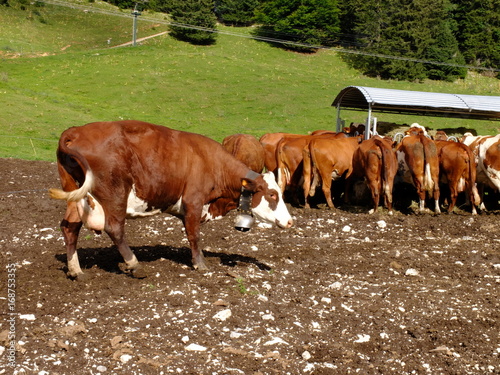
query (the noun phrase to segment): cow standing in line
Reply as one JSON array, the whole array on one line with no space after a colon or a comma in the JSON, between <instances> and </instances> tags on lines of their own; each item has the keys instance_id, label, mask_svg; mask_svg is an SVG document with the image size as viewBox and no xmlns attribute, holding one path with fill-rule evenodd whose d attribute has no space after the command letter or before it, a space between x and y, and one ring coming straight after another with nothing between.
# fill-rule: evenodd
<instances>
[{"instance_id":1,"label":"cow standing in line","mask_svg":"<svg viewBox=\"0 0 500 375\"><path fill-rule=\"evenodd\" d=\"M279 132L280 133L267 133L261 136L259 140L264 149L265 153L265 166L266 170L277 174L276 171L278 167L278 164L276 156L276 149L280 141L285 137L290 138L299 138L305 136L302 134L295 134Z\"/></svg>"},{"instance_id":2,"label":"cow standing in line","mask_svg":"<svg viewBox=\"0 0 500 375\"><path fill-rule=\"evenodd\" d=\"M198 245L201 223L224 216L229 211L237 208L241 195L251 196L249 204L252 213L262 220L276 224L283 228L291 227L293 222L272 174L257 174L231 155L217 142L201 135L174 130L169 128L138 121L93 122L81 127L71 127L61 134L57 151L58 169L63 189L50 189L51 198L67 200L67 208L61 227L67 249L68 275L73 278L79 278L83 275L77 256L77 240L82 224L95 231L105 231L117 247L125 262L127 269L136 277L146 277L145 273L126 241L124 227L126 217L141 217L166 212L179 217L183 222L191 249L193 268L207 269L203 254Z\"/></svg>"},{"instance_id":3,"label":"cow standing in line","mask_svg":"<svg viewBox=\"0 0 500 375\"><path fill-rule=\"evenodd\" d=\"M329 208L334 208L331 192L332 180L336 180L342 178L348 178L352 171L352 161L353 155L359 144L362 138L360 137L351 137L347 138L343 133L339 133L339 136L334 138L319 138L311 140L308 146L303 149L303 186L306 208L310 208L309 198L315 195L316 188L320 184Z\"/></svg>"},{"instance_id":4,"label":"cow standing in line","mask_svg":"<svg viewBox=\"0 0 500 375\"><path fill-rule=\"evenodd\" d=\"M412 184L416 188L419 199L419 211L424 212L427 192L431 195L434 201L434 213L440 214L439 197L440 193L439 188L439 162L436 145L433 140L429 139L424 128L417 124L412 124L408 134L402 140L396 147L396 154L398 162L398 173L402 178L404 182Z\"/></svg>"},{"instance_id":5,"label":"cow standing in line","mask_svg":"<svg viewBox=\"0 0 500 375\"><path fill-rule=\"evenodd\" d=\"M311 135L336 134L335 132L328 130L317 130L309 134L296 134L279 132L277 133L267 133L261 136L259 140L265 151L265 167L267 171L272 171L277 175L278 162L277 157L277 148L279 143L285 138L289 140L296 138L302 138Z\"/></svg>"},{"instance_id":6,"label":"cow standing in line","mask_svg":"<svg viewBox=\"0 0 500 375\"><path fill-rule=\"evenodd\" d=\"M355 180L364 179L371 193L373 205L369 212L371 214L377 211L381 195L384 197L384 204L392 215L393 192L394 180L398 167L397 159L393 149L393 143L391 139L383 138L377 135L367 140L363 141L355 151L353 157L353 168L351 176L347 179L345 197L346 202L349 202L349 194Z\"/></svg>"},{"instance_id":7,"label":"cow standing in line","mask_svg":"<svg viewBox=\"0 0 500 375\"><path fill-rule=\"evenodd\" d=\"M474 155L468 146L462 143L445 140L448 138L444 132L438 131L435 138L439 161L439 167L440 183L446 185L449 190L449 199L448 212L452 212L456 204L458 193L465 192L467 200L471 203L472 214L478 214L476 209L480 204L480 199L476 183L476 167Z\"/></svg>"},{"instance_id":8,"label":"cow standing in line","mask_svg":"<svg viewBox=\"0 0 500 375\"><path fill-rule=\"evenodd\" d=\"M317 139L331 139L344 138L347 136L343 133L325 132L321 131L321 133L316 133L312 135L303 136L298 138L283 138L276 147L276 157L278 164L278 173L277 180L282 192L288 189L293 203L297 205L299 201L298 194L303 176L303 151L308 148L309 143Z\"/></svg>"}]
</instances>

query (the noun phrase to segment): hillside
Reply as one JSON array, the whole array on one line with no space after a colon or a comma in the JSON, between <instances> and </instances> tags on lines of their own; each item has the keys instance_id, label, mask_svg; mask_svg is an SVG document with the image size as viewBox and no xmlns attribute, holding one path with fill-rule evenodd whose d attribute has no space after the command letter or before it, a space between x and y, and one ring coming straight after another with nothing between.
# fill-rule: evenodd
<instances>
[{"instance_id":1,"label":"hillside","mask_svg":"<svg viewBox=\"0 0 500 375\"><path fill-rule=\"evenodd\" d=\"M0 37L0 90L4 104L0 119L3 126L0 132L0 157L15 157L29 159L54 160L55 141L64 129L93 121L124 119L139 119L204 134L219 141L228 134L242 132L259 136L267 132L283 131L301 133L317 129L330 129L334 127L337 112L330 106L339 91L346 86L355 85L437 92L451 92L481 95L494 95L500 92L500 81L475 74L454 83L437 82L411 83L367 78L348 68L335 50L323 50L311 55L292 53L246 37L218 34L216 46L195 46L177 41L166 35L144 41L137 47L109 48L131 40L132 20L114 8L105 10L116 12L118 16L47 4L30 12L7 8L1 8ZM497 133L498 123L412 116L378 115L379 121L406 123L418 122L432 128L446 127L476 129L480 134ZM165 15L148 15L139 18L139 38L167 30ZM342 112L347 123L364 121L365 112ZM251 29L234 29L237 34L249 34ZM97 2L86 6L111 7L105 3Z\"/></svg>"}]
</instances>

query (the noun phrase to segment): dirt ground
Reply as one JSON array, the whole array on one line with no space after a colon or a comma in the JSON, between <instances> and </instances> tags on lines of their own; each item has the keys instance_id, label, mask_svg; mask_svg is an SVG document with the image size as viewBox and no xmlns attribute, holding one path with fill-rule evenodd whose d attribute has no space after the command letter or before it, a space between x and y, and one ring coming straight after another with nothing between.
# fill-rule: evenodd
<instances>
[{"instance_id":1,"label":"dirt ground","mask_svg":"<svg viewBox=\"0 0 500 375\"><path fill-rule=\"evenodd\" d=\"M66 257L59 225L66 204L48 199L46 189L59 186L55 163L0 159L0 313L0 374L316 374L500 374L500 265L499 210L473 216L465 210L439 216L418 214L399 209L391 217L383 210L369 216L364 209L289 208L296 222L293 228L285 230L258 225L246 234L233 230L234 213L202 227L202 243L210 270L204 273L190 269L190 254L180 220L164 215L127 222L127 233L130 244L149 274L146 279L135 279L120 271L120 256L106 235L97 236L85 229L80 235L79 260L90 279L85 284L66 278Z\"/></svg>"}]
</instances>

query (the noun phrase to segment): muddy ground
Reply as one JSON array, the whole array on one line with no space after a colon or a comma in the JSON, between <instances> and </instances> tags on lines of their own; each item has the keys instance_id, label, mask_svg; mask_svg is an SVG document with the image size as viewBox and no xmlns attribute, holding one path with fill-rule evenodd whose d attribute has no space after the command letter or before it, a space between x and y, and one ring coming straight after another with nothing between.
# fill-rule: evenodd
<instances>
[{"instance_id":1,"label":"muddy ground","mask_svg":"<svg viewBox=\"0 0 500 375\"><path fill-rule=\"evenodd\" d=\"M190 269L190 255L180 220L164 215L127 222L128 240L150 276L138 281L119 270L120 257L106 235L98 236L87 230L81 232L79 259L90 281L83 283L66 278L66 257L59 224L64 212L64 203L47 199L46 188L59 186L55 164L0 158L0 313L0 374L355 374L500 374L500 265L499 210L475 216L459 209L453 214L419 215L400 208L390 217L384 209L373 215L366 214L367 209L290 208L296 226L287 230L257 226L245 234L233 230L234 213L202 227L202 241L210 271L205 273ZM15 282L14 298L8 293Z\"/></svg>"}]
</instances>

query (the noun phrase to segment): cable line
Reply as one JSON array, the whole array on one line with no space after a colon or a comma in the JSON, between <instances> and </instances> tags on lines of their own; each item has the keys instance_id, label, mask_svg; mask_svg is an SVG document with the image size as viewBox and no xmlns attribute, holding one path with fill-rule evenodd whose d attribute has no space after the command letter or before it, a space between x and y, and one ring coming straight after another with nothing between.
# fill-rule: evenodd
<instances>
[{"instance_id":1,"label":"cable line","mask_svg":"<svg viewBox=\"0 0 500 375\"><path fill-rule=\"evenodd\" d=\"M315 45L282 39L263 36L244 34L231 31L213 29L194 25L178 23L164 20L160 20L152 17L145 16L141 16L141 20L163 24L171 26L208 32L250 39L272 43L288 45L313 49L318 49L331 50L339 53L343 53L366 56L412 62L419 63L453 67L464 68L472 70L478 70L500 72L500 68L482 67L434 61L422 59L407 57L390 55L336 47L331 47L320 45ZM133 14L122 13L108 10L68 3L63 1L55 0L38 0L41 3L67 7L84 11L128 18L134 18Z\"/></svg>"}]
</instances>

